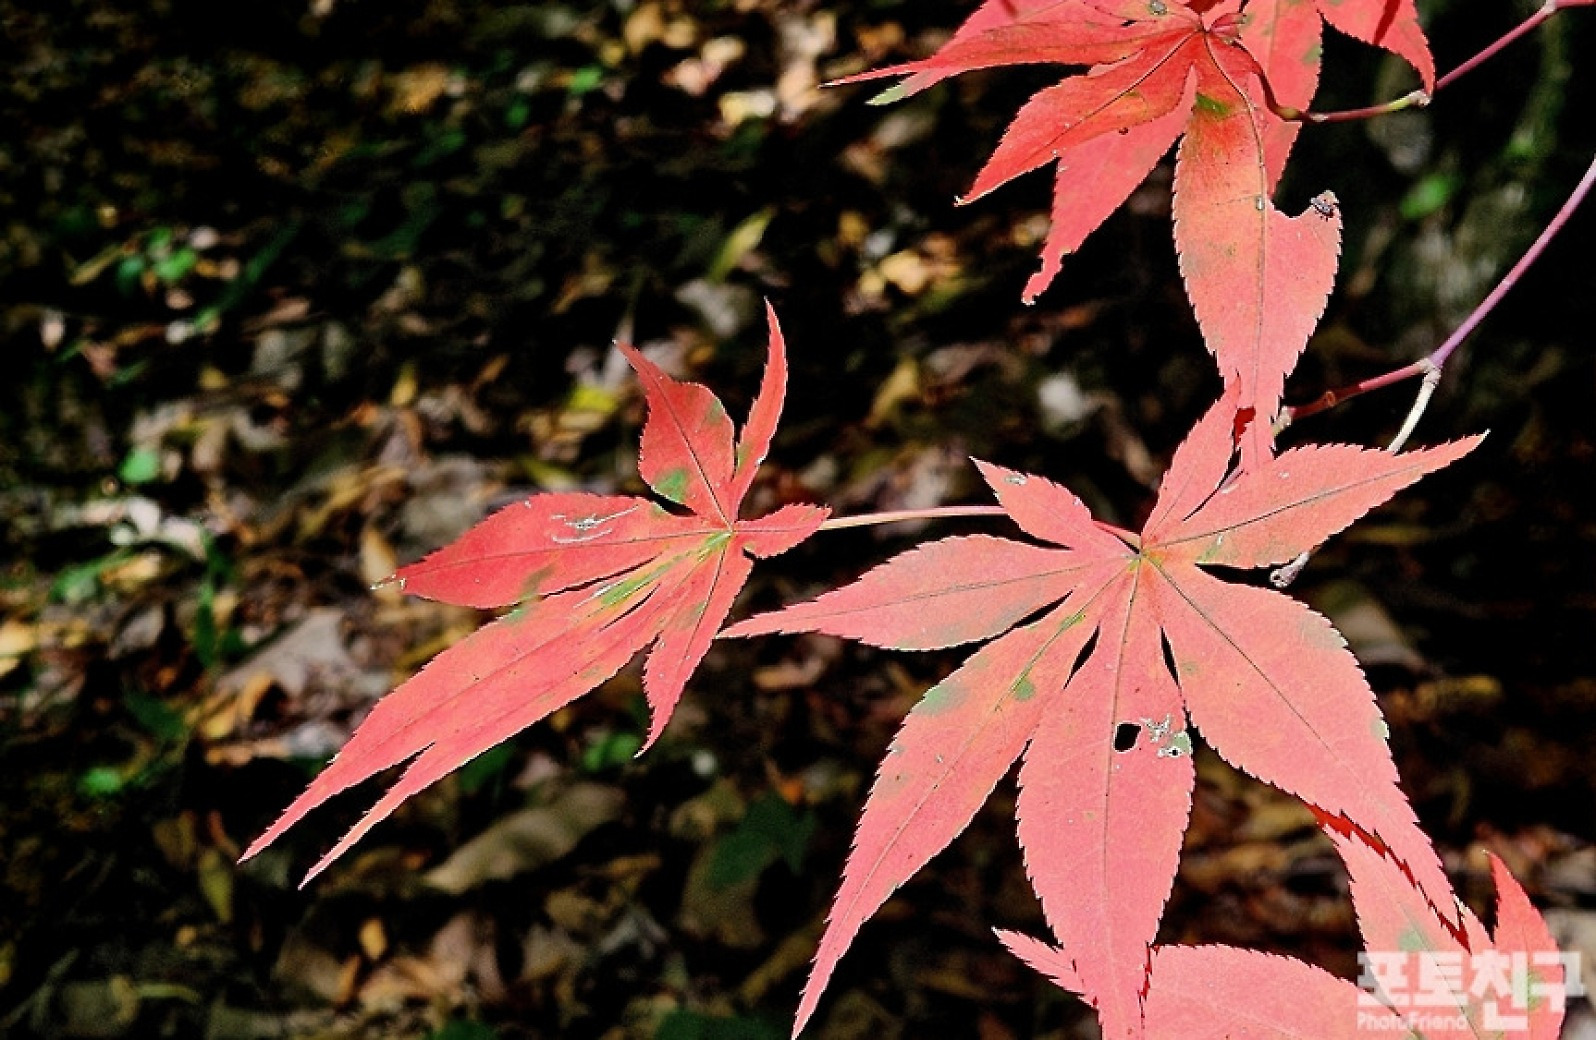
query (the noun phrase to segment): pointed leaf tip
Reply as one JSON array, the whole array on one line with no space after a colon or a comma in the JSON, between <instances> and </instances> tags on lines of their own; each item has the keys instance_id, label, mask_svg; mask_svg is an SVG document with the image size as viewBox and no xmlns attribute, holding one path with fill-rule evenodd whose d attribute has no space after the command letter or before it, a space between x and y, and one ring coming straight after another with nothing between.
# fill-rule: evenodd
<instances>
[{"instance_id":1,"label":"pointed leaf tip","mask_svg":"<svg viewBox=\"0 0 1596 1040\"><path fill-rule=\"evenodd\" d=\"M907 715L877 773L856 831L854 843L801 1000L798 1016L799 1029L814 1010L836 966L864 924L898 888L961 833L1021 753L1041 717L1088 635L1083 626L1070 625L1051 615L990 643L922 697Z\"/></svg>"},{"instance_id":2,"label":"pointed leaf tip","mask_svg":"<svg viewBox=\"0 0 1596 1040\"><path fill-rule=\"evenodd\" d=\"M1279 565L1309 551L1418 480L1471 452L1481 441L1478 436L1399 454L1351 445L1317 444L1295 448L1244 471L1188 518L1160 532L1160 544L1201 564L1254 568Z\"/></svg>"},{"instance_id":3,"label":"pointed leaf tip","mask_svg":"<svg viewBox=\"0 0 1596 1040\"><path fill-rule=\"evenodd\" d=\"M1340 254L1341 214L1333 206L1328 214L1312 207L1292 218L1273 206L1269 145L1277 118L1243 86L1257 82L1257 63L1240 47L1212 51L1212 60L1196 63L1198 103L1177 154L1172 212L1179 265L1204 341L1227 383L1240 387L1239 408L1253 408L1258 416L1242 440L1244 465L1269 457L1272 450L1272 421L1278 410L1286 374L1293 369L1327 303L1335 278Z\"/></svg>"},{"instance_id":4,"label":"pointed leaf tip","mask_svg":"<svg viewBox=\"0 0 1596 1040\"><path fill-rule=\"evenodd\" d=\"M759 388L736 446L734 468L726 500L734 515L748 492L769 452L784 404L788 371L785 341L775 309L767 298L765 302L768 330L767 359Z\"/></svg>"},{"instance_id":5,"label":"pointed leaf tip","mask_svg":"<svg viewBox=\"0 0 1596 1040\"><path fill-rule=\"evenodd\" d=\"M1069 489L1044 477L1013 470L980 460L972 460L1000 503L1013 521L1024 531L1033 537L1099 556L1124 555L1128 551L1124 543L1097 524L1085 504Z\"/></svg>"},{"instance_id":6,"label":"pointed leaf tip","mask_svg":"<svg viewBox=\"0 0 1596 1040\"><path fill-rule=\"evenodd\" d=\"M993 929L995 935L1012 954L1062 989L1079 994L1085 990L1073 961L1065 951L1042 940L1023 933L1001 929Z\"/></svg>"},{"instance_id":7,"label":"pointed leaf tip","mask_svg":"<svg viewBox=\"0 0 1596 1040\"><path fill-rule=\"evenodd\" d=\"M638 472L662 498L683 505L699 516L727 526L735 519L735 506L728 494L735 472L734 430L731 420L718 398L703 385L674 379L629 343L616 343L636 371L647 403L647 413L642 432Z\"/></svg>"}]
</instances>

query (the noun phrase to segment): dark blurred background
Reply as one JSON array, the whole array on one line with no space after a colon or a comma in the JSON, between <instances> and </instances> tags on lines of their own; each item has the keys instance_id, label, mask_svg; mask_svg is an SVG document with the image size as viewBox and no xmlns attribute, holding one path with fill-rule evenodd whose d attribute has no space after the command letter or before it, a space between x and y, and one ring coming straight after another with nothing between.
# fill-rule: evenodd
<instances>
[{"instance_id":1,"label":"dark blurred background","mask_svg":"<svg viewBox=\"0 0 1596 1040\"><path fill-rule=\"evenodd\" d=\"M738 642L713 649L660 746L634 761L646 717L635 668L415 799L306 891L293 884L374 796L371 786L335 802L244 869L233 862L386 690L482 618L367 587L506 501L538 489L641 490L634 468L641 402L610 340L626 333L745 412L763 362L762 296L781 312L794 365L786 418L753 505L808 498L851 512L982 500L968 454L1066 481L1108 520L1137 524L1170 451L1218 389L1175 272L1165 165L1088 243L1034 308L1018 302L1046 228L1051 177L1036 173L969 207L954 206L1017 107L1058 70L1027 68L966 76L893 106L867 107L872 88L815 89L819 81L928 53L974 6L951 0L618 0L602 4L331 0L220 5L187 0L0 0L0 335L8 368L0 396L0 1035L27 1037L783 1038L874 766L907 706L962 656L888 654L820 638ZM1491 429L1486 444L1317 553L1295 590L1339 622L1380 692L1406 786L1467 900L1489 906L1484 850L1504 856L1571 947L1596 948L1596 343L1596 206L1587 208L1450 366L1418 441ZM1544 224L1596 152L1596 14L1573 9L1447 92L1428 110L1304 132L1280 196L1292 213L1327 187L1341 198L1349 230L1337 292L1288 394L1298 401L1422 356L1463 318ZM1090 1037L1091 1015L1001 951L989 927L1043 930L1013 841L1012 787L1004 784L973 827L866 926L821 1007L816 1037ZM1301 807L1202 754L1192 828L1163 938L1244 943L1353 972L1357 940L1338 862ZM740 612L815 592L922 538L993 526L972 523L823 535L757 571ZM1331 38L1318 108L1360 106L1411 90L1412 71L1364 46ZM1528 3L1421 3L1443 71L1528 15ZM1404 385L1306 420L1286 439L1379 442L1398 426L1416 388Z\"/></svg>"}]
</instances>

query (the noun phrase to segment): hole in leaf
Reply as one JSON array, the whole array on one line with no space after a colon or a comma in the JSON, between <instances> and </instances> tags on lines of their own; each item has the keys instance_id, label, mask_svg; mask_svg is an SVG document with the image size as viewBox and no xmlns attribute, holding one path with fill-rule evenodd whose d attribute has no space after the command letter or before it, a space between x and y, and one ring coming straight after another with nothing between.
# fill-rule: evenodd
<instances>
[{"instance_id":1,"label":"hole in leaf","mask_svg":"<svg viewBox=\"0 0 1596 1040\"><path fill-rule=\"evenodd\" d=\"M1095 630L1082 647L1072 665L1069 674L1069 679L1073 679L1093 653L1098 641L1100 630Z\"/></svg>"},{"instance_id":2,"label":"hole in leaf","mask_svg":"<svg viewBox=\"0 0 1596 1040\"><path fill-rule=\"evenodd\" d=\"M1141 730L1139 724L1128 722L1121 722L1116 728L1113 741L1113 747L1116 752L1126 752L1132 749L1135 745Z\"/></svg>"}]
</instances>

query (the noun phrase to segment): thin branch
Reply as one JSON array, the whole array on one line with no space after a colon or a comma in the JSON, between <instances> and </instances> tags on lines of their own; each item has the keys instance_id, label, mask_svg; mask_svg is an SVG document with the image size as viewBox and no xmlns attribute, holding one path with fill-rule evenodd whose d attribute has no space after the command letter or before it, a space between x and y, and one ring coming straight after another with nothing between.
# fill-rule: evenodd
<instances>
[{"instance_id":1,"label":"thin branch","mask_svg":"<svg viewBox=\"0 0 1596 1040\"><path fill-rule=\"evenodd\" d=\"M1491 58L1524 35L1533 30L1560 10L1578 6L1591 6L1596 0L1545 0L1541 7L1526 20L1470 59L1437 80L1436 91L1446 87Z\"/></svg>"},{"instance_id":2,"label":"thin branch","mask_svg":"<svg viewBox=\"0 0 1596 1040\"><path fill-rule=\"evenodd\" d=\"M1410 108L1424 108L1432 101L1432 93L1417 89L1392 101L1360 108L1327 112L1300 111L1295 118L1299 120L1317 125L1356 121L1379 117Z\"/></svg>"},{"instance_id":3,"label":"thin branch","mask_svg":"<svg viewBox=\"0 0 1596 1040\"><path fill-rule=\"evenodd\" d=\"M1424 107L1431 103L1435 94L1490 59L1563 9L1596 4L1596 0L1545 0L1541 7L1524 21L1466 61L1438 79L1432 91L1416 90L1392 101L1361 108L1328 112L1313 112L1278 104L1266 80L1264 86L1266 101L1273 112L1282 119L1319 124L1345 122L1372 118L1414 107Z\"/></svg>"},{"instance_id":4,"label":"thin branch","mask_svg":"<svg viewBox=\"0 0 1596 1040\"><path fill-rule=\"evenodd\" d=\"M1387 452L1394 454L1399 452L1413 432L1427 407L1440 380L1442 369L1427 357L1423 363L1427 366L1416 398L1398 432L1387 446Z\"/></svg>"},{"instance_id":5,"label":"thin branch","mask_svg":"<svg viewBox=\"0 0 1596 1040\"><path fill-rule=\"evenodd\" d=\"M1427 404L1444 365L1465 339L1476 329L1529 268L1542 254L1596 185L1596 158L1586 171L1567 199L1526 252L1461 324L1429 356L1384 374L1327 392L1314 401L1284 409L1278 424L1281 430L1298 420L1325 410L1369 391L1382 388L1418 376L1423 376L1428 389L1422 389L1391 450L1397 450L1409 434Z\"/></svg>"},{"instance_id":6,"label":"thin branch","mask_svg":"<svg viewBox=\"0 0 1596 1040\"><path fill-rule=\"evenodd\" d=\"M1528 250L1462 324L1428 357L1437 367L1443 366L1463 340L1468 337L1543 252L1565 225L1596 184L1596 158L1591 164L1565 202Z\"/></svg>"},{"instance_id":7,"label":"thin branch","mask_svg":"<svg viewBox=\"0 0 1596 1040\"><path fill-rule=\"evenodd\" d=\"M1423 374L1425 360L1421 359L1396 370L1333 390L1329 390L1313 401L1283 409L1276 430L1277 434L1296 421L1319 413L1365 393L1392 385Z\"/></svg>"},{"instance_id":8,"label":"thin branch","mask_svg":"<svg viewBox=\"0 0 1596 1040\"><path fill-rule=\"evenodd\" d=\"M1454 332L1428 356L1384 375L1371 378L1338 390L1329 391L1313 402L1283 409L1277 424L1277 433L1298 419L1320 412L1351 398L1419 375L1423 376L1419 391L1399 430L1385 449L1392 454L1399 452L1416 428L1441 380L1443 366L1458 347L1477 327L1542 253L1596 184L1596 158L1591 164L1566 201L1523 256ZM1304 553L1270 573L1270 581L1275 587L1283 589L1290 585L1309 562L1311 552Z\"/></svg>"}]
</instances>

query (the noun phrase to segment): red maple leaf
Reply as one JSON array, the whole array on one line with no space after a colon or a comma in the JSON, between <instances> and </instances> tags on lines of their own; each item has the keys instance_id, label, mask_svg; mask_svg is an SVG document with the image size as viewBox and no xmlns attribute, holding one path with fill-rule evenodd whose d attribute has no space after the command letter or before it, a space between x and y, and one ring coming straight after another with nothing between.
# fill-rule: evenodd
<instances>
[{"instance_id":1,"label":"red maple leaf","mask_svg":"<svg viewBox=\"0 0 1596 1040\"><path fill-rule=\"evenodd\" d=\"M641 438L640 475L658 494L690 511L682 516L644 498L573 493L535 495L484 520L449 546L399 571L392 580L410 593L479 609L524 604L438 655L422 671L381 700L339 754L242 857L251 858L329 797L412 758L402 777L306 876L307 883L406 799L482 752L576 699L617 673L636 653L652 646L644 668L644 687L654 715L645 748L661 734L683 689L750 574L752 559L782 553L814 533L829 511L795 503L755 520L738 520L738 510L771 443L786 389L786 348L771 310L769 357L758 396L735 448L733 424L719 400L703 386L674 380L628 344L618 344L640 376L649 410Z\"/></svg>"},{"instance_id":2,"label":"red maple leaf","mask_svg":"<svg viewBox=\"0 0 1596 1040\"><path fill-rule=\"evenodd\" d=\"M1496 931L1490 934L1467 908L1460 908L1462 936L1443 926L1397 864L1357 836L1335 827L1327 827L1349 869L1352 895L1366 949L1360 986L1299 961L1226 946L1165 946L1154 951L1146 1013L1148 1034L1204 1040L1270 1040L1419 1037L1429 1040L1475 1040L1487 1036L1557 1040L1564 1013L1564 966L1546 924L1500 860L1490 856L1498 898ZM1069 988L1066 953L1026 936L999 933L1015 954Z\"/></svg>"},{"instance_id":3,"label":"red maple leaf","mask_svg":"<svg viewBox=\"0 0 1596 1040\"><path fill-rule=\"evenodd\" d=\"M1023 751L1017 823L1027 868L1053 931L1073 953L1079 988L1097 1007L1109 1038L1138 1034L1151 943L1174 875L1193 784L1187 717L1226 761L1378 836L1435 900L1451 899L1443 870L1399 788L1380 712L1354 659L1327 620L1280 592L1220 581L1206 567L1256 568L1286 564L1410 483L1471 450L1477 438L1399 456L1342 444L1300 447L1225 480L1233 455L1234 391L1204 417L1176 453L1141 537L1100 526L1071 492L1044 479L981 463L981 472L1016 525L1049 547L988 536L953 537L905 553L817 600L733 625L726 635L819 631L901 650L938 648L997 636L913 707L880 766L797 1017L801 1028L858 927L906 880L959 833Z\"/></svg>"},{"instance_id":4,"label":"red maple leaf","mask_svg":"<svg viewBox=\"0 0 1596 1040\"><path fill-rule=\"evenodd\" d=\"M1427 87L1433 85L1433 64L1408 0L1267 0L1181 3L1176 0L989 0L930 58L854 76L841 82L907 74L895 93L912 93L959 72L1004 65L1051 62L1092 67L1040 92L1022 108L962 202L972 201L1025 172L1056 162L1052 224L1042 251L1042 267L1022 293L1030 303L1053 281L1062 261L1126 199L1183 133L1175 167L1174 230L1180 266L1205 341L1227 383L1240 387L1239 406L1259 415L1242 447L1248 464L1267 456L1283 386L1326 304L1337 268L1341 219L1333 196L1327 193L1296 218L1278 211L1270 200L1298 126L1270 111L1265 75L1285 102L1306 108L1317 80L1320 12L1343 31L1393 49L1419 66Z\"/></svg>"}]
</instances>

